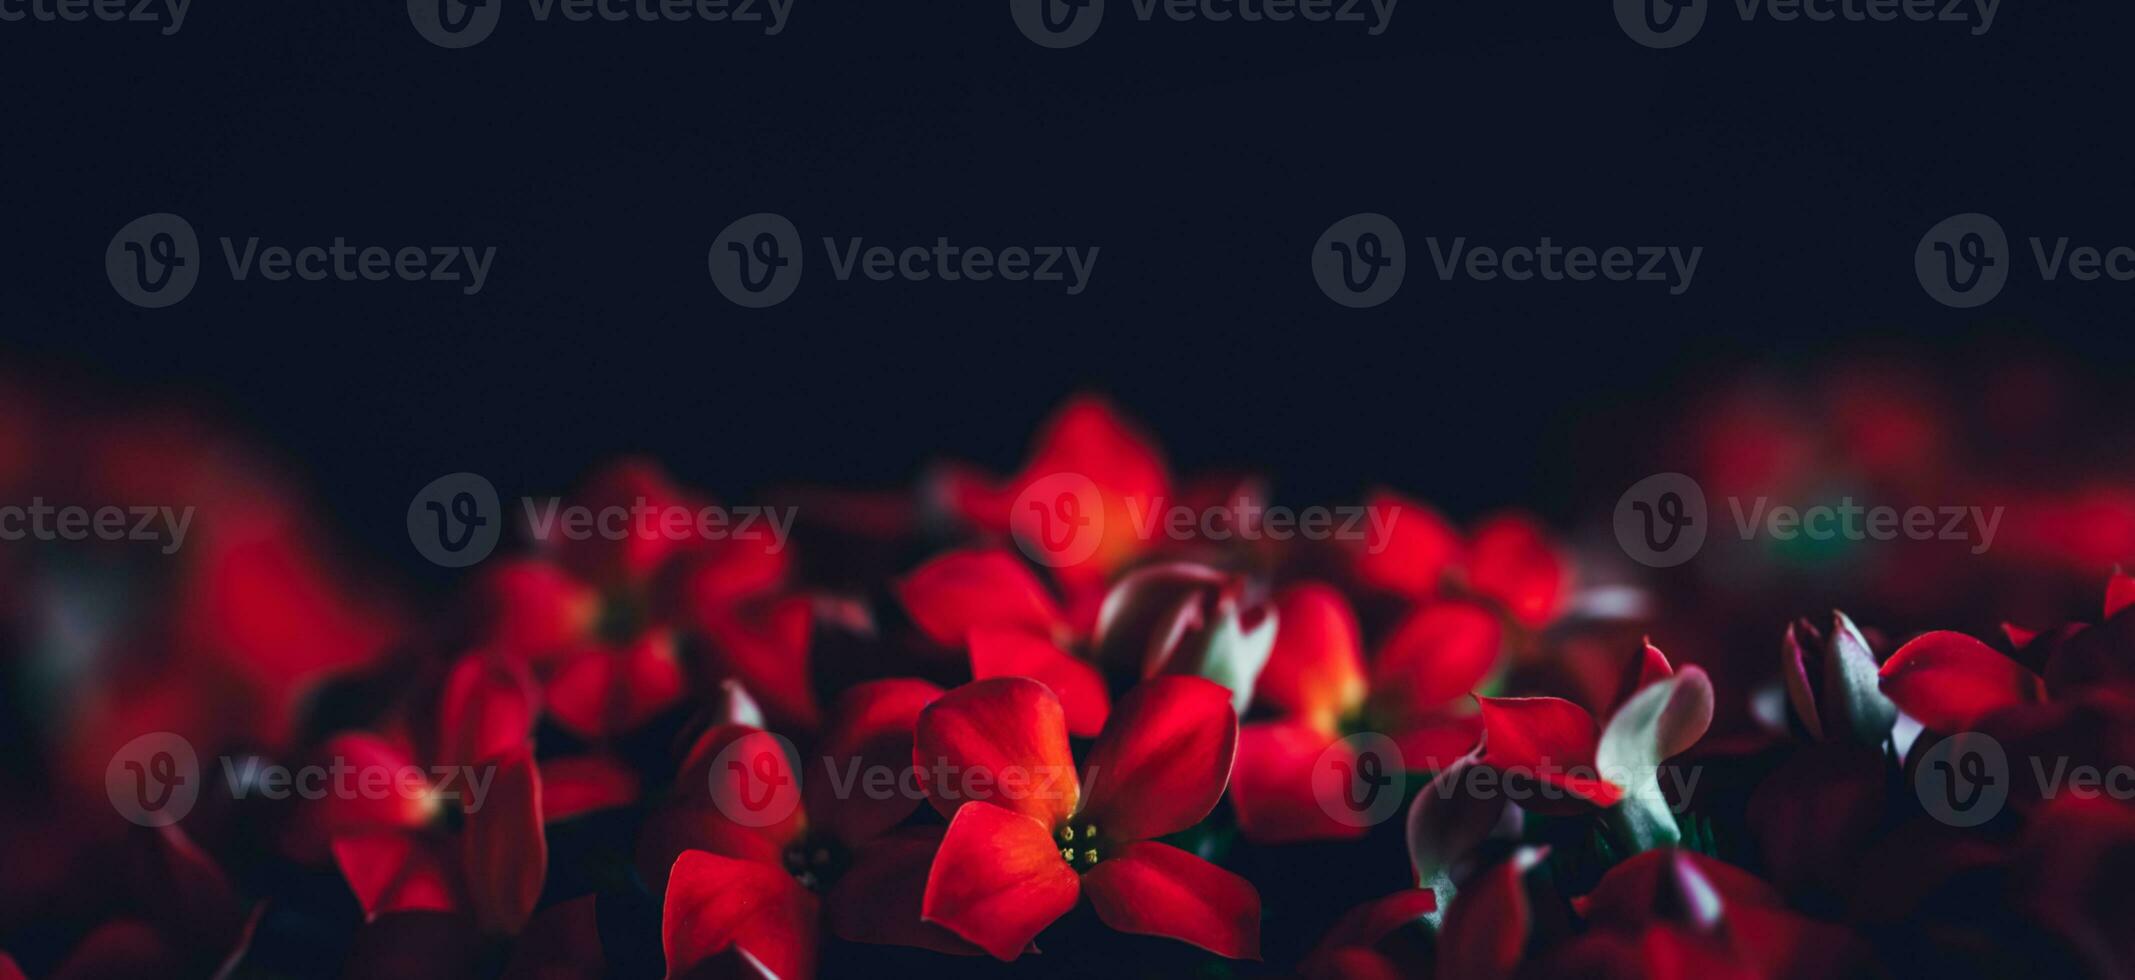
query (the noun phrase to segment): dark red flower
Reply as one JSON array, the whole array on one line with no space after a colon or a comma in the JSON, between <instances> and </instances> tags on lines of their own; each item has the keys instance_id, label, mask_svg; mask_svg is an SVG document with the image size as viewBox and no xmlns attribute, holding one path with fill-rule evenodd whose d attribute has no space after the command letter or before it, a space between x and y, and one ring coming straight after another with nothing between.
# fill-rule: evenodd
<instances>
[{"instance_id":1,"label":"dark red flower","mask_svg":"<svg viewBox=\"0 0 2135 980\"><path fill-rule=\"evenodd\" d=\"M914 720L941 692L926 682L898 679L858 684L841 698L813 759L823 770L805 779L784 741L756 727L734 724L718 725L699 738L682 767L675 798L653 815L641 836L639 864L650 884L666 892L663 932L670 976L683 977L738 957L789 980L812 977L820 938L827 931L850 941L905 945L964 955L978 952L948 932L922 922L920 901L941 831L928 828L892 829L921 804L912 768ZM886 788L873 774L885 771L896 775Z\"/></svg>"},{"instance_id":2,"label":"dark red flower","mask_svg":"<svg viewBox=\"0 0 2135 980\"><path fill-rule=\"evenodd\" d=\"M1473 750L1482 732L1481 719L1468 710L1470 693L1496 669L1502 652L1502 629L1498 617L1471 602L1443 601L1421 606L1397 626L1368 668L1362 659L1358 625L1346 600L1330 586L1307 582L1283 592L1275 602L1278 629L1274 647L1257 685L1256 704L1275 713L1275 720L1246 723L1240 734L1239 761L1232 792L1242 832L1254 841L1273 842L1362 836L1366 829L1337 820L1322 809L1311 785L1315 767L1348 731L1373 731L1392 737L1408 770L1437 771Z\"/></svg>"}]
</instances>

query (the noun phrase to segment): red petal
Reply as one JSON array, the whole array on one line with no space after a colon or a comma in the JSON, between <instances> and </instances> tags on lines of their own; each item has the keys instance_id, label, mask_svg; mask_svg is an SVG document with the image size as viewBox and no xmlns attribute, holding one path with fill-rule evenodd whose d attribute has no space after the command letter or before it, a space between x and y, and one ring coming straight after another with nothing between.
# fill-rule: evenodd
<instances>
[{"instance_id":1,"label":"red petal","mask_svg":"<svg viewBox=\"0 0 2135 980\"><path fill-rule=\"evenodd\" d=\"M330 739L321 753L329 764L342 764L351 772L350 783L360 789L368 779L387 788L386 792L329 793L316 807L326 835L333 837L363 835L398 829L425 828L439 813L439 803L431 791L427 771L416 765L413 755L400 745L371 733L346 733ZM382 784L368 773L384 773L390 778Z\"/></svg>"},{"instance_id":2,"label":"red petal","mask_svg":"<svg viewBox=\"0 0 2135 980\"><path fill-rule=\"evenodd\" d=\"M1882 666L1880 686L1884 694L1928 728L1947 733L1964 731L1985 715L2008 706L2038 702L2044 698L2043 681L2024 667L1968 635L1946 631L1927 633L1906 644Z\"/></svg>"},{"instance_id":3,"label":"red petal","mask_svg":"<svg viewBox=\"0 0 2135 980\"><path fill-rule=\"evenodd\" d=\"M2108 582L2104 611L2104 617L2109 620L2131 605L2135 605L2135 577L2116 570Z\"/></svg>"},{"instance_id":4,"label":"red petal","mask_svg":"<svg viewBox=\"0 0 2135 980\"><path fill-rule=\"evenodd\" d=\"M439 762L450 765L468 765L509 752L524 744L533 729L537 709L533 680L518 663L484 653L460 657L447 674L440 700Z\"/></svg>"},{"instance_id":5,"label":"red petal","mask_svg":"<svg viewBox=\"0 0 2135 980\"><path fill-rule=\"evenodd\" d=\"M1520 962L1533 922L1522 879L1523 872L1538 858L1533 851L1522 851L1479 874L1456 894L1445 914L1438 940L1438 976L1468 978L1492 978L1510 976Z\"/></svg>"},{"instance_id":6,"label":"red petal","mask_svg":"<svg viewBox=\"0 0 2135 980\"><path fill-rule=\"evenodd\" d=\"M751 598L775 591L785 579L790 562L783 543L765 535L754 541L733 537L720 541L690 557L682 582L683 600L697 617L716 617L719 613Z\"/></svg>"},{"instance_id":7,"label":"red petal","mask_svg":"<svg viewBox=\"0 0 2135 980\"><path fill-rule=\"evenodd\" d=\"M1585 900L1582 912L1593 925L1634 931L1656 921L1671 922L1699 929L1712 929L1739 907L1758 906L1781 908L1785 903L1774 888L1761 879L1732 865L1691 852L1666 847L1640 852L1611 868Z\"/></svg>"},{"instance_id":8,"label":"red petal","mask_svg":"<svg viewBox=\"0 0 2135 980\"><path fill-rule=\"evenodd\" d=\"M677 859L669 876L662 919L662 940L670 978L681 978L731 948L746 954L781 980L806 980L814 975L818 945L818 900L782 869L691 850Z\"/></svg>"},{"instance_id":9,"label":"red petal","mask_svg":"<svg viewBox=\"0 0 2135 980\"><path fill-rule=\"evenodd\" d=\"M1672 676L1674 671L1666 656L1647 638L1627 662L1613 704L1621 705L1646 686Z\"/></svg>"},{"instance_id":10,"label":"red petal","mask_svg":"<svg viewBox=\"0 0 2135 980\"><path fill-rule=\"evenodd\" d=\"M1319 950L1330 951L1342 947L1367 947L1375 945L1392 933L1419 920L1437 908L1436 895L1428 889L1410 888L1352 907L1328 932L1319 943Z\"/></svg>"},{"instance_id":11,"label":"red petal","mask_svg":"<svg viewBox=\"0 0 2135 980\"><path fill-rule=\"evenodd\" d=\"M22 971L13 958L4 953L0 953L0 980L27 980L26 974Z\"/></svg>"},{"instance_id":12,"label":"red petal","mask_svg":"<svg viewBox=\"0 0 2135 980\"><path fill-rule=\"evenodd\" d=\"M707 617L698 624L710 641L715 671L738 678L774 720L810 730L820 724L820 711L815 699L811 658L815 621L815 602L807 596L792 596L752 608L728 610L717 616Z\"/></svg>"},{"instance_id":13,"label":"red petal","mask_svg":"<svg viewBox=\"0 0 2135 980\"><path fill-rule=\"evenodd\" d=\"M857 851L852 862L825 899L827 923L838 937L851 942L911 946L956 955L981 955L985 952L942 927L922 921L921 914L928 876L944 831L938 828L910 828L879 837Z\"/></svg>"},{"instance_id":14,"label":"red petal","mask_svg":"<svg viewBox=\"0 0 2135 980\"><path fill-rule=\"evenodd\" d=\"M1049 825L995 805L979 804L963 807L952 820L929 872L922 909L924 920L943 926L1001 960L1013 960L1027 948L1036 935L1073 907L1080 893L1080 879L1062 857Z\"/></svg>"},{"instance_id":15,"label":"red petal","mask_svg":"<svg viewBox=\"0 0 2135 980\"><path fill-rule=\"evenodd\" d=\"M121 919L103 923L89 932L58 967L48 975L49 980L112 980L118 978L159 977L176 976L182 973L183 955L150 924L136 920Z\"/></svg>"},{"instance_id":16,"label":"red petal","mask_svg":"<svg viewBox=\"0 0 2135 980\"><path fill-rule=\"evenodd\" d=\"M1085 801L1079 816L1096 824L1107 840L1144 840L1183 830L1200 821L1219 801L1232 773L1239 728L1228 690L1212 682L1194 677L1166 676L1146 680L1120 701L1091 752L1084 770Z\"/></svg>"},{"instance_id":17,"label":"red petal","mask_svg":"<svg viewBox=\"0 0 2135 980\"><path fill-rule=\"evenodd\" d=\"M597 647L576 655L551 678L544 691L549 711L563 727L582 738L597 739L628 733L679 701L683 692L683 674L675 655L673 635L655 630L620 648Z\"/></svg>"},{"instance_id":18,"label":"red petal","mask_svg":"<svg viewBox=\"0 0 2135 980\"><path fill-rule=\"evenodd\" d=\"M1610 807L1623 797L1622 789L1600 777L1594 766L1598 735L1592 717L1572 702L1550 697L1525 698L1479 698L1485 730L1483 762L1519 780L1531 780L1597 806ZM1551 800L1546 796L1525 802L1530 808L1549 812Z\"/></svg>"},{"instance_id":19,"label":"red petal","mask_svg":"<svg viewBox=\"0 0 2135 980\"><path fill-rule=\"evenodd\" d=\"M1021 630L1050 638L1064 621L1057 605L1033 573L1008 552L997 550L952 551L927 562L894 585L896 594L915 624L933 641L945 647L961 647L972 628L989 627Z\"/></svg>"},{"instance_id":20,"label":"red petal","mask_svg":"<svg viewBox=\"0 0 2135 980\"><path fill-rule=\"evenodd\" d=\"M914 757L915 726L922 710L942 695L940 687L911 678L865 682L848 689L840 698L816 754L820 770L804 774L803 798L806 811L818 827L849 846L860 845L902 822L921 804L909 788L922 785L910 771ZM871 772L895 773L894 790L885 794L869 790Z\"/></svg>"},{"instance_id":21,"label":"red petal","mask_svg":"<svg viewBox=\"0 0 2135 980\"><path fill-rule=\"evenodd\" d=\"M967 684L937 699L922 712L916 726L914 762L928 779L929 798L938 811L951 816L967 801L981 798L1036 819L1050 829L1075 810L1081 794L1068 741L1064 712L1060 702L1046 686L1025 678L995 678Z\"/></svg>"},{"instance_id":22,"label":"red petal","mask_svg":"<svg viewBox=\"0 0 2135 980\"><path fill-rule=\"evenodd\" d=\"M338 867L364 910L367 920L392 912L415 911L455 911L461 907L454 868L435 839L414 833L382 833L334 839L331 846Z\"/></svg>"},{"instance_id":23,"label":"red petal","mask_svg":"<svg viewBox=\"0 0 2135 980\"><path fill-rule=\"evenodd\" d=\"M1497 600L1516 620L1530 627L1541 627L1554 618L1563 601L1569 579L1569 566L1539 526L1522 516L1508 516L1491 519L1475 529L1470 540L1467 560L1468 584L1475 592Z\"/></svg>"},{"instance_id":24,"label":"red petal","mask_svg":"<svg viewBox=\"0 0 2135 980\"><path fill-rule=\"evenodd\" d=\"M511 560L486 573L482 592L489 617L486 643L503 655L526 660L545 660L575 650L591 635L600 614L599 594L549 561Z\"/></svg>"},{"instance_id":25,"label":"red petal","mask_svg":"<svg viewBox=\"0 0 2135 980\"><path fill-rule=\"evenodd\" d=\"M489 931L513 935L525 924L539 898L547 868L547 851L542 819L542 785L529 747L496 762L492 782L478 809L467 796L463 796L466 824L462 839L469 903L479 926Z\"/></svg>"},{"instance_id":26,"label":"red petal","mask_svg":"<svg viewBox=\"0 0 2135 980\"><path fill-rule=\"evenodd\" d=\"M1296 714L1324 732L1338 732L1341 721L1362 706L1366 688L1358 627L1354 613L1339 591L1320 583L1306 583L1285 591L1274 600L1279 625L1273 650L1257 682L1255 702L1287 714Z\"/></svg>"},{"instance_id":27,"label":"red petal","mask_svg":"<svg viewBox=\"0 0 2135 980\"><path fill-rule=\"evenodd\" d=\"M1095 911L1105 923L1118 931L1176 939L1231 959L1259 959L1261 898L1251 882L1178 848L1146 840L1114 846L1101 862L1085 874L1085 887Z\"/></svg>"},{"instance_id":28,"label":"red petal","mask_svg":"<svg viewBox=\"0 0 2135 980\"><path fill-rule=\"evenodd\" d=\"M1531 697L1523 698L1477 698L1485 728L1484 763L1500 768L1583 765L1592 762L1598 741L1598 729L1591 715L1574 703L1555 697Z\"/></svg>"},{"instance_id":29,"label":"red petal","mask_svg":"<svg viewBox=\"0 0 2135 980\"><path fill-rule=\"evenodd\" d=\"M1365 503L1375 518L1373 536L1368 538L1355 556L1355 573L1363 583L1413 599L1429 598L1439 591L1447 573L1461 558L1461 542L1457 531L1434 510L1395 494L1383 491L1372 494ZM1377 535L1376 527L1386 528L1383 538Z\"/></svg>"},{"instance_id":30,"label":"red petal","mask_svg":"<svg viewBox=\"0 0 2135 980\"><path fill-rule=\"evenodd\" d=\"M970 632L969 645L974 679L1021 676L1046 684L1061 701L1070 733L1079 737L1093 737L1102 729L1110 711L1110 698L1103 679L1094 666L1065 652L1046 639L1027 632L980 627Z\"/></svg>"},{"instance_id":31,"label":"red petal","mask_svg":"<svg viewBox=\"0 0 2135 980\"><path fill-rule=\"evenodd\" d=\"M1049 476L1068 475L1087 480L1104 504L1102 534L1088 560L1063 566L1058 573L1065 577L1101 578L1149 546L1137 529L1136 517L1146 520L1169 494L1169 479L1162 460L1152 443L1101 398L1080 396L1065 403L1041 430L1032 457L1013 483L1016 495ZM1006 513L1007 524L1025 541L1042 542L1032 511Z\"/></svg>"},{"instance_id":32,"label":"red petal","mask_svg":"<svg viewBox=\"0 0 2135 980\"><path fill-rule=\"evenodd\" d=\"M1366 835L1368 827L1337 820L1320 803L1311 784L1316 765L1329 748L1341 740L1300 722L1259 722L1241 726L1230 792L1240 832L1251 842L1270 844L1317 840L1352 839Z\"/></svg>"},{"instance_id":33,"label":"red petal","mask_svg":"<svg viewBox=\"0 0 2135 980\"><path fill-rule=\"evenodd\" d=\"M1392 958L1369 948L1357 947L1333 947L1311 954L1300 966L1300 974L1307 980L1404 980L1413 974Z\"/></svg>"},{"instance_id":34,"label":"red petal","mask_svg":"<svg viewBox=\"0 0 2135 980\"><path fill-rule=\"evenodd\" d=\"M1389 736L1400 751L1405 768L1412 772L1441 772L1475 751L1483 736L1484 728L1480 715L1441 717L1405 731L1394 732Z\"/></svg>"},{"instance_id":35,"label":"red petal","mask_svg":"<svg viewBox=\"0 0 2135 980\"><path fill-rule=\"evenodd\" d=\"M576 496L569 505L591 509L596 519L595 532L581 540L569 540L559 522L548 527L548 533L565 565L581 578L608 584L645 582L668 558L681 551L688 542L657 532L658 519L650 519L651 528L641 527L637 507L694 509L698 506L673 485L657 464L643 460L625 460L602 469ZM607 516L619 508L621 519Z\"/></svg>"},{"instance_id":36,"label":"red petal","mask_svg":"<svg viewBox=\"0 0 2135 980\"><path fill-rule=\"evenodd\" d=\"M1397 720L1412 719L1467 696L1489 676L1498 663L1503 645L1502 626L1496 616L1473 604L1449 601L1421 608L1397 627L1378 656L1372 668L1372 714L1389 722L1389 727L1402 727Z\"/></svg>"},{"instance_id":37,"label":"red petal","mask_svg":"<svg viewBox=\"0 0 2135 980\"><path fill-rule=\"evenodd\" d=\"M583 755L543 761L540 765L542 789L543 819L548 822L562 821L597 811L628 806L636 802L640 794L640 782L637 774L618 758L607 755Z\"/></svg>"}]
</instances>

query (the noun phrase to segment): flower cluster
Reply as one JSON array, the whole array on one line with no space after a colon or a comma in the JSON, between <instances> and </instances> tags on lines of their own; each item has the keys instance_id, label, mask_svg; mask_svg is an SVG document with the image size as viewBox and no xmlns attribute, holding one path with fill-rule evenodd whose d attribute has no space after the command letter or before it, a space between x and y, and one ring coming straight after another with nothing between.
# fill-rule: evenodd
<instances>
[{"instance_id":1,"label":"flower cluster","mask_svg":"<svg viewBox=\"0 0 2135 980\"><path fill-rule=\"evenodd\" d=\"M1174 975L1776 977L2057 970L2107 976L2135 971L2123 875L2135 862L2135 582L2114 574L2100 623L2010 625L1995 641L1924 631L1901 643L1842 614L1777 619L1752 657L1632 616L1651 604L1594 602L1587 555L1528 515L1501 512L1464 525L1391 490L1349 506L1283 509L1252 476L1176 476L1155 443L1101 398L1061 406L1012 475L944 463L910 493L789 487L796 540L623 531L538 542L493 558L436 601L384 598L327 557L294 494L244 453L175 454L137 421L68 423L76 438L40 443L38 427L1 430L0 490L25 491L33 463L67 459L74 502L200 501L189 551L7 552L9 700L24 708L42 677L52 709L10 726L27 748L1 773L0 976L814 976L886 972ZM649 461L627 460L594 473L573 499L588 508L701 510L711 504Z\"/></svg>"}]
</instances>

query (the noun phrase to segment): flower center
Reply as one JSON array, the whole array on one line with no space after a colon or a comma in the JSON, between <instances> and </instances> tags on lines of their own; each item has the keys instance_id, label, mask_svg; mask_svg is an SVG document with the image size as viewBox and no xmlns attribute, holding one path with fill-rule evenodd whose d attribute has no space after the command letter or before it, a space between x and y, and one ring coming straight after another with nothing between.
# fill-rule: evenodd
<instances>
[{"instance_id":1,"label":"flower center","mask_svg":"<svg viewBox=\"0 0 2135 980\"><path fill-rule=\"evenodd\" d=\"M1070 822L1057 830L1055 836L1061 847L1061 857L1078 872L1086 871L1097 864L1102 857L1099 841L1099 830L1095 824Z\"/></svg>"},{"instance_id":2,"label":"flower center","mask_svg":"<svg viewBox=\"0 0 2135 980\"><path fill-rule=\"evenodd\" d=\"M844 848L829 840L803 840L787 848L783 856L784 867L800 884L811 890L820 890L826 887L842 873L848 861Z\"/></svg>"}]
</instances>

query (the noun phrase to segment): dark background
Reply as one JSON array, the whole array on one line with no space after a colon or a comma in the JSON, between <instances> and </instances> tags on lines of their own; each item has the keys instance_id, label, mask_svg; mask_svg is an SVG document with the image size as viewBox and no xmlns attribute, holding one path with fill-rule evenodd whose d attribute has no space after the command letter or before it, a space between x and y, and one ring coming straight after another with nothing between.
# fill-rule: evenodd
<instances>
[{"instance_id":1,"label":"dark background","mask_svg":"<svg viewBox=\"0 0 2135 980\"><path fill-rule=\"evenodd\" d=\"M518 1L483 45L451 52L421 40L400 3L200 3L174 38L138 24L0 24L1 353L20 374L122 402L175 400L248 430L301 469L357 546L415 576L439 576L404 545L401 514L415 488L451 470L481 471L508 493L557 493L616 452L649 451L690 482L731 498L792 480L902 486L943 453L1010 468L1038 420L1070 390L1104 389L1160 437L1181 470L1230 465L1270 471L1289 500L1349 498L1370 482L1400 485L1463 515L1509 502L1564 519L1617 476L1606 463L1644 451L1648 425L1745 366L1790 371L1864 349L1924 361L1955 376L2021 353L2064 357L2114 390L2131 362L2129 283L2043 283L2024 270L1981 312L1936 306L1910 273L1919 236L1947 215L1981 209L2002 220L2021 259L2033 233L2104 246L2135 242L2126 126L2128 4L2006 4L1984 38L1965 25L1742 22L1723 4L1686 48L1654 52L1627 39L1605 4L1402 3L1384 37L1351 25L1138 22L1119 0L1090 44L1043 50L1017 33L1004 2L899 4L800 0L780 37L743 24L535 23ZM890 244L1097 244L1103 251L1090 291L1074 298L1035 284L836 283L820 260L823 234ZM499 257L482 295L428 283L235 283L217 266L222 235L287 244L495 244ZM1494 244L1704 245L1706 255L1687 296L1650 284L1435 281L1422 242L1429 234ZM794 299L768 312L733 307L711 287L704 252L725 223L763 209L794 219L815 263ZM1412 246L1409 282L1390 304L1365 312L1337 308L1314 287L1305 256L1326 225L1358 210L1388 213ZM129 307L104 280L100 256L121 224L166 209L195 225L211 264L191 298L167 310Z\"/></svg>"}]
</instances>

